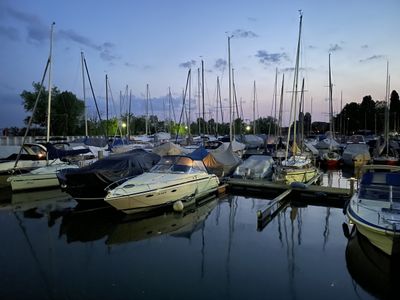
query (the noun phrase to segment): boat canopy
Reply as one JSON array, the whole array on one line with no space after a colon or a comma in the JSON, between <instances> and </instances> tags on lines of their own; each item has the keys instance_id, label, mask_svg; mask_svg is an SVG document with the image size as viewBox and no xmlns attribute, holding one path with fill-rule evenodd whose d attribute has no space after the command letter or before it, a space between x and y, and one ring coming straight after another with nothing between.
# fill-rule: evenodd
<instances>
[{"instance_id":1,"label":"boat canopy","mask_svg":"<svg viewBox=\"0 0 400 300\"><path fill-rule=\"evenodd\" d=\"M208 172L202 160L195 160L189 156L173 155L169 155L162 157L160 161L150 170L150 172L163 173L187 173L204 172L208 173Z\"/></svg>"},{"instance_id":2,"label":"boat canopy","mask_svg":"<svg viewBox=\"0 0 400 300\"><path fill-rule=\"evenodd\" d=\"M395 202L400 204L400 173L382 172L368 172L363 175L361 182L359 196L360 199L365 199L379 201L390 201Z\"/></svg>"}]
</instances>

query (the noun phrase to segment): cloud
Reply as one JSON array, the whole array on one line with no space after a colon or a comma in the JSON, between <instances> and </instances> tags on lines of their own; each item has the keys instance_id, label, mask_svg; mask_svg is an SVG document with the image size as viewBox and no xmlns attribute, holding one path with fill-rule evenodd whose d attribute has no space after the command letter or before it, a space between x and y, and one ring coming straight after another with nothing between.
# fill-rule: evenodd
<instances>
[{"instance_id":1,"label":"cloud","mask_svg":"<svg viewBox=\"0 0 400 300\"><path fill-rule=\"evenodd\" d=\"M330 45L329 52L335 52L341 50L343 49L341 48L343 47L339 46L339 44L333 44L335 45Z\"/></svg>"},{"instance_id":2,"label":"cloud","mask_svg":"<svg viewBox=\"0 0 400 300\"><path fill-rule=\"evenodd\" d=\"M374 55L372 56L371 56L367 58L359 60L359 62L363 63L364 62L368 62L374 60L380 60L385 58L385 56L383 55Z\"/></svg>"},{"instance_id":3,"label":"cloud","mask_svg":"<svg viewBox=\"0 0 400 300\"><path fill-rule=\"evenodd\" d=\"M284 73L287 72L294 72L295 68L293 67L288 67L280 69L280 72ZM299 70L300 71L312 71L315 69L311 68L304 68L300 67Z\"/></svg>"},{"instance_id":4,"label":"cloud","mask_svg":"<svg viewBox=\"0 0 400 300\"><path fill-rule=\"evenodd\" d=\"M236 29L232 34L234 38L253 38L258 37L258 35L251 31L249 31L241 29Z\"/></svg>"},{"instance_id":5,"label":"cloud","mask_svg":"<svg viewBox=\"0 0 400 300\"><path fill-rule=\"evenodd\" d=\"M10 7L7 7L7 11L10 16L18 20L27 25L28 41L37 43L41 43L49 38L50 26L44 24L40 18L32 14L27 13L16 10Z\"/></svg>"},{"instance_id":6,"label":"cloud","mask_svg":"<svg viewBox=\"0 0 400 300\"><path fill-rule=\"evenodd\" d=\"M72 30L62 30L58 31L57 36L61 39L63 39L73 41L81 45L100 51L101 50L101 46L96 44L88 38L79 34Z\"/></svg>"},{"instance_id":7,"label":"cloud","mask_svg":"<svg viewBox=\"0 0 400 300\"><path fill-rule=\"evenodd\" d=\"M124 65L127 67L132 67L132 68L136 67L136 65L129 62L125 62Z\"/></svg>"},{"instance_id":8,"label":"cloud","mask_svg":"<svg viewBox=\"0 0 400 300\"><path fill-rule=\"evenodd\" d=\"M220 58L215 61L214 68L220 71L224 71L225 70L227 65L227 61L221 58Z\"/></svg>"},{"instance_id":9,"label":"cloud","mask_svg":"<svg viewBox=\"0 0 400 300\"><path fill-rule=\"evenodd\" d=\"M50 24L46 25L38 16L13 9L14 8L7 7L8 15L17 20L27 25L28 41L36 43L42 43L50 38ZM109 62L120 58L112 53L115 47L113 43L107 42L101 44L93 41L89 38L78 33L71 29L67 30L60 29L62 30L57 31L55 37L57 39L62 39L68 41L72 41L80 45L91 48L99 52L100 57L104 60ZM18 37L16 29L0 27L0 36L5 35L9 38Z\"/></svg>"},{"instance_id":10,"label":"cloud","mask_svg":"<svg viewBox=\"0 0 400 300\"><path fill-rule=\"evenodd\" d=\"M90 39L72 30L59 30L58 33L58 37L65 40L74 42L80 45L91 48L99 52L100 58L105 61L110 62L120 58L120 57L112 53L115 47L114 43L109 42L105 42L101 44L97 44Z\"/></svg>"},{"instance_id":11,"label":"cloud","mask_svg":"<svg viewBox=\"0 0 400 300\"><path fill-rule=\"evenodd\" d=\"M289 59L286 53L285 52L279 53L268 53L267 51L263 50L259 50L255 56L256 57L257 57L262 64L268 65L271 63L279 63L283 60L284 60L288 61Z\"/></svg>"},{"instance_id":12,"label":"cloud","mask_svg":"<svg viewBox=\"0 0 400 300\"><path fill-rule=\"evenodd\" d=\"M10 40L14 41L18 41L19 39L19 33L17 29L13 27L6 27L0 26L0 36L2 36L7 38Z\"/></svg>"},{"instance_id":13,"label":"cloud","mask_svg":"<svg viewBox=\"0 0 400 300\"><path fill-rule=\"evenodd\" d=\"M196 61L194 60L189 60L191 61L184 62L179 64L179 67L186 68L191 68L195 66L196 65Z\"/></svg>"}]
</instances>

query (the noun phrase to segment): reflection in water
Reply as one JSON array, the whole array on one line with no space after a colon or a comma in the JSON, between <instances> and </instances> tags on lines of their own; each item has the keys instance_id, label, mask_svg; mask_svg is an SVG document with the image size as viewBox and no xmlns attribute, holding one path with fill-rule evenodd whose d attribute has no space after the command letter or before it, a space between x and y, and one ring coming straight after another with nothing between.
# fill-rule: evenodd
<instances>
[{"instance_id":1,"label":"reflection in water","mask_svg":"<svg viewBox=\"0 0 400 300\"><path fill-rule=\"evenodd\" d=\"M387 255L375 247L363 236L356 231L349 239L346 249L346 258L347 268L355 283L362 287L362 288L375 297L382 299L393 299L398 298L398 287L400 280L400 275L399 271L400 267L400 262L399 258L394 258ZM357 285L355 285L355 291L357 294Z\"/></svg>"},{"instance_id":2,"label":"reflection in water","mask_svg":"<svg viewBox=\"0 0 400 300\"><path fill-rule=\"evenodd\" d=\"M105 243L108 245L115 245L147 239L157 236L168 234L175 237L180 237L189 238L196 231L202 228L202 224L217 203L217 198L210 197L203 201L198 206L186 209L182 212L178 213L171 211L163 211L156 214L147 214L138 219L138 216L131 216L123 215L111 208L103 208L95 210L77 211L72 211L68 214L64 216L60 228L60 236L66 234L68 242L80 241L85 242L106 238Z\"/></svg>"}]
</instances>

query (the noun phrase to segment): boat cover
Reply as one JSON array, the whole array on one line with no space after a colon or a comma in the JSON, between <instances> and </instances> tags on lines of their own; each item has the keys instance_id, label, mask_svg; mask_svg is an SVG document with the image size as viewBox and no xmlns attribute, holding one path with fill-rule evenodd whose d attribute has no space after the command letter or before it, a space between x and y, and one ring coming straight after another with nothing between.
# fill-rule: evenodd
<instances>
[{"instance_id":1,"label":"boat cover","mask_svg":"<svg viewBox=\"0 0 400 300\"><path fill-rule=\"evenodd\" d=\"M65 191L75 198L100 198L105 195L104 188L116 181L138 175L148 171L160 160L160 156L154 153L148 152L142 149L135 149L130 151L118 154L111 155L95 162L96 163L77 169L66 169L62 170L57 175L61 184L66 184L66 188Z\"/></svg>"},{"instance_id":2,"label":"boat cover","mask_svg":"<svg viewBox=\"0 0 400 300\"><path fill-rule=\"evenodd\" d=\"M165 143L160 145L153 148L153 153L155 153L161 156L170 155L180 155L185 153L185 150L181 147L178 145L171 142L167 142Z\"/></svg>"}]
</instances>

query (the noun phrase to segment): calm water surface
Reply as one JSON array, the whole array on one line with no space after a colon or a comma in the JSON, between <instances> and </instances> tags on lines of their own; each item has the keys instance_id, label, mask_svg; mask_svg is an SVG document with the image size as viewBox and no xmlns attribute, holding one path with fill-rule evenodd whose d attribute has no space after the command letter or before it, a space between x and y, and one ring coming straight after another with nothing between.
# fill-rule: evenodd
<instances>
[{"instance_id":1,"label":"calm water surface","mask_svg":"<svg viewBox=\"0 0 400 300\"><path fill-rule=\"evenodd\" d=\"M119 214L112 209L83 211L76 207L76 202L61 192L51 191L5 196L3 192L3 202L0 212L0 299L277 299L370 299L391 297L391 292L396 286L387 257L371 249L369 244L356 238L349 242L343 234L342 223L346 220L341 208L305 205L296 206L288 204L263 230L257 230L256 211L269 205L267 199L230 195L211 200L196 208L182 213L165 212L142 219L133 220ZM333 173L324 177L324 184L345 187L348 183L342 173Z\"/></svg>"}]
</instances>

